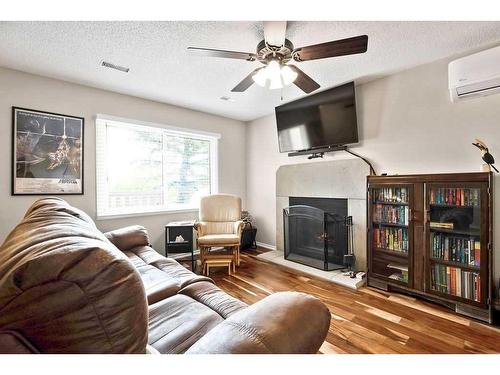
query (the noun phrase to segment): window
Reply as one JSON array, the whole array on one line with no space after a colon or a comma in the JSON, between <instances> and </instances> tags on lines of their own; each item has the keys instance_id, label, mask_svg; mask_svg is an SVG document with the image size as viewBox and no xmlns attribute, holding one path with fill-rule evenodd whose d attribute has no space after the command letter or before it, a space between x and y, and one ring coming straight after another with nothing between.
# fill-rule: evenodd
<instances>
[{"instance_id":1,"label":"window","mask_svg":"<svg viewBox=\"0 0 500 375\"><path fill-rule=\"evenodd\" d=\"M192 131L184 129L160 127L128 120L122 120L98 115L96 123L96 167L97 189L97 216L101 217L169 211L198 209L200 197L217 191L217 142L220 135Z\"/></svg>"}]
</instances>

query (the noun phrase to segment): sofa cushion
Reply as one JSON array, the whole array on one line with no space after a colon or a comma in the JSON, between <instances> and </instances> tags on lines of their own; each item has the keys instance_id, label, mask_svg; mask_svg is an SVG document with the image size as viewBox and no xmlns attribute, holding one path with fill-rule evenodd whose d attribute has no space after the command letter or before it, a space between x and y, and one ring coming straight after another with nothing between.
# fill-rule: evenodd
<instances>
[{"instance_id":1,"label":"sofa cushion","mask_svg":"<svg viewBox=\"0 0 500 375\"><path fill-rule=\"evenodd\" d=\"M231 245L235 246L239 244L240 240L239 236L236 234L212 234L208 235L198 237L198 245L210 245L214 246L219 245L223 246L224 245Z\"/></svg>"},{"instance_id":2,"label":"sofa cushion","mask_svg":"<svg viewBox=\"0 0 500 375\"><path fill-rule=\"evenodd\" d=\"M221 316L208 307L185 295L176 295L153 304L149 308L149 344L162 353L180 354L184 352L209 331L223 320Z\"/></svg>"},{"instance_id":3,"label":"sofa cushion","mask_svg":"<svg viewBox=\"0 0 500 375\"><path fill-rule=\"evenodd\" d=\"M166 258L158 253L149 246L141 246L124 252L131 261L140 274L146 293L149 305L153 304L163 299L174 295L184 287L192 283L200 281L211 282L211 279L204 276L199 276L189 271L173 259Z\"/></svg>"},{"instance_id":4,"label":"sofa cushion","mask_svg":"<svg viewBox=\"0 0 500 375\"><path fill-rule=\"evenodd\" d=\"M248 307L245 303L232 297L213 284L205 281L201 281L189 285L179 291L179 294L184 294L209 307L220 315L225 319L237 312Z\"/></svg>"},{"instance_id":5,"label":"sofa cushion","mask_svg":"<svg viewBox=\"0 0 500 375\"><path fill-rule=\"evenodd\" d=\"M107 239L112 243L119 249L123 251L126 251L139 246L145 246L149 245L149 237L147 231L144 227L137 225L133 225L108 232L104 233Z\"/></svg>"},{"instance_id":6,"label":"sofa cushion","mask_svg":"<svg viewBox=\"0 0 500 375\"><path fill-rule=\"evenodd\" d=\"M38 351L23 337L15 331L0 331L0 354L25 354L38 353Z\"/></svg>"},{"instance_id":7,"label":"sofa cushion","mask_svg":"<svg viewBox=\"0 0 500 375\"><path fill-rule=\"evenodd\" d=\"M279 292L270 295L233 315L215 327L188 349L187 354L223 354L227 353L244 354L297 354L316 353L322 344L328 332L330 324L331 315L328 309L319 299L303 293L291 292Z\"/></svg>"}]
</instances>

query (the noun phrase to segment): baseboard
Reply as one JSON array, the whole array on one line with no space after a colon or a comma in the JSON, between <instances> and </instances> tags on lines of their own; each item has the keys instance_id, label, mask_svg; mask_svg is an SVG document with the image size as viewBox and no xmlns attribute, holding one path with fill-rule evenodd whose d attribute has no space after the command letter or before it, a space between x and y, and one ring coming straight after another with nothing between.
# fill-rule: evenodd
<instances>
[{"instance_id":1,"label":"baseboard","mask_svg":"<svg viewBox=\"0 0 500 375\"><path fill-rule=\"evenodd\" d=\"M258 242L256 242L257 246L272 250L276 250L276 246L260 242L256 241Z\"/></svg>"}]
</instances>

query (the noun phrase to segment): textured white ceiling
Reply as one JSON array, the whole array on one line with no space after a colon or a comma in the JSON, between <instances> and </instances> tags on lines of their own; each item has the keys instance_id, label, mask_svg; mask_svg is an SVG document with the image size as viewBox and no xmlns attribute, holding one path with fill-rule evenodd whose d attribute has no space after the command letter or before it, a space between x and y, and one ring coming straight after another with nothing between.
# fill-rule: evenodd
<instances>
[{"instance_id":1,"label":"textured white ceiling","mask_svg":"<svg viewBox=\"0 0 500 375\"><path fill-rule=\"evenodd\" d=\"M243 93L231 93L230 89L260 64L256 62L194 56L186 52L187 46L193 46L253 52L263 36L262 22L0 22L0 66L6 67L190 108L246 121L272 113L281 100L288 101L305 95L293 85L273 92L255 85ZM368 52L364 54L298 63L299 67L319 83L322 90L350 80L362 82L418 65L500 42L500 22L288 22L287 37L297 47L364 34L369 36ZM102 60L129 67L131 71L126 74L99 66ZM231 96L235 102L221 101L220 96Z\"/></svg>"}]
</instances>

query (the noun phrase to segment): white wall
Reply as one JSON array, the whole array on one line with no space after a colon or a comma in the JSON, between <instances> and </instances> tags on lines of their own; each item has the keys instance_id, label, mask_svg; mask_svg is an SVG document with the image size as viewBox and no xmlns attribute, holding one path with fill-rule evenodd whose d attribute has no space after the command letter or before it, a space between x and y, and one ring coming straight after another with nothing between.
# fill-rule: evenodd
<instances>
[{"instance_id":1,"label":"white wall","mask_svg":"<svg viewBox=\"0 0 500 375\"><path fill-rule=\"evenodd\" d=\"M0 68L0 231L0 243L21 218L27 208L36 198L32 196L11 196L11 144L12 140L11 107L15 106L85 117L84 162L84 195L62 197L72 204L82 209L95 219L96 213L95 180L95 123L94 118L97 113L213 132L222 134L219 144L219 191L239 195L245 203L245 124L239 121L212 115L183 108L137 98L11 70ZM196 218L197 212L167 215L165 214L96 221L98 227L103 231L134 224L144 225L149 231L154 247L159 251L164 252L164 224L173 220Z\"/></svg>"},{"instance_id":2,"label":"white wall","mask_svg":"<svg viewBox=\"0 0 500 375\"><path fill-rule=\"evenodd\" d=\"M357 91L358 124L361 143L352 149L372 161L377 173L403 174L480 171L481 164L480 151L470 144L477 137L485 141L500 164L500 95L485 97L453 104L449 100L447 72L447 59L406 71L358 86ZM275 211L275 175L279 165L307 162L306 157L289 157L278 152L278 145L275 120L273 115L249 122L246 130L247 146L247 208L257 221L259 242L275 245L276 216ZM494 239L496 243L495 266L495 283L500 275L500 226L495 224ZM500 176L495 178L495 198L494 211L497 217L500 212ZM325 160L330 160L351 157L339 151L332 156L325 156Z\"/></svg>"}]
</instances>

